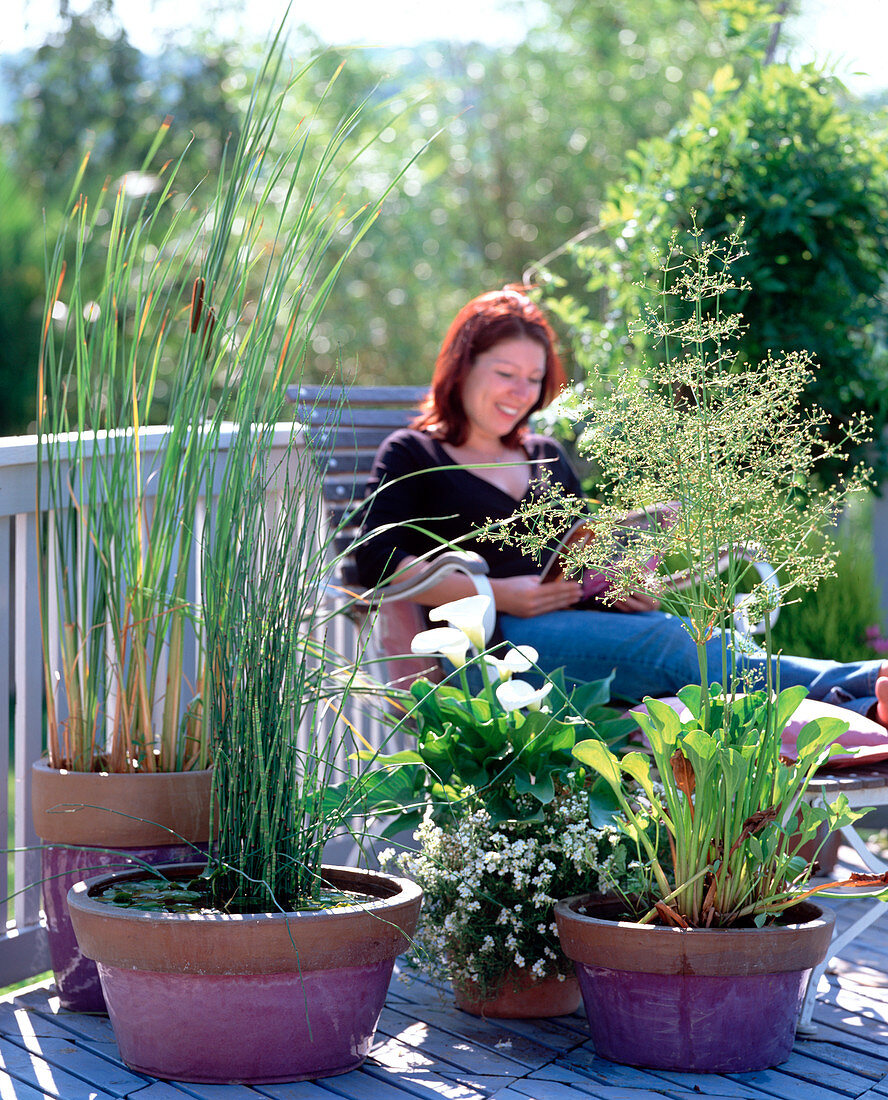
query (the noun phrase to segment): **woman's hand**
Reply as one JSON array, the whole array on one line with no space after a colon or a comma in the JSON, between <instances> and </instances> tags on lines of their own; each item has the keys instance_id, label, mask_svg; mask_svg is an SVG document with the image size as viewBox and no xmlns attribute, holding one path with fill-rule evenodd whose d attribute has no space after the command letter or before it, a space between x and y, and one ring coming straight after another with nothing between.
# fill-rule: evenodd
<instances>
[{"instance_id":1,"label":"woman's hand","mask_svg":"<svg viewBox=\"0 0 888 1100\"><path fill-rule=\"evenodd\" d=\"M575 581L559 580L541 585L539 575L523 575L509 578L491 579L497 610L523 618L532 617L554 611L568 609L582 600L583 596L581 585Z\"/></svg>"},{"instance_id":2,"label":"woman's hand","mask_svg":"<svg viewBox=\"0 0 888 1100\"><path fill-rule=\"evenodd\" d=\"M659 610L660 602L649 594L641 591L637 591L628 595L621 600L615 601L609 609L621 612L631 613L655 610Z\"/></svg>"}]
</instances>

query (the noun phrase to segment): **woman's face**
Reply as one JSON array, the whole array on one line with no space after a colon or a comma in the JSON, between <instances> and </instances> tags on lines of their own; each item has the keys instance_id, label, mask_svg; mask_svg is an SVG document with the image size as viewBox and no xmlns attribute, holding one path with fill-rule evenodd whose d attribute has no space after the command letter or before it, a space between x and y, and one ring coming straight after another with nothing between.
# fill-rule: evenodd
<instances>
[{"instance_id":1,"label":"woman's face","mask_svg":"<svg viewBox=\"0 0 888 1100\"><path fill-rule=\"evenodd\" d=\"M527 416L538 400L545 377L546 351L540 343L525 337L502 340L477 356L463 384L461 395L469 426L469 441L483 439L502 438Z\"/></svg>"}]
</instances>

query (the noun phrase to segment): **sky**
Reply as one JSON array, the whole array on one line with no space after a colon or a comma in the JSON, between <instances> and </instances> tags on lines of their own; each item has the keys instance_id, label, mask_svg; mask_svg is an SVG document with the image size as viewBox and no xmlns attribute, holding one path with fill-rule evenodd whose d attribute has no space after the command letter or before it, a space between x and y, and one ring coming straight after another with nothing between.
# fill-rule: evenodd
<instances>
[{"instance_id":1,"label":"sky","mask_svg":"<svg viewBox=\"0 0 888 1100\"><path fill-rule=\"evenodd\" d=\"M293 18L312 27L323 41L338 44L410 45L433 38L473 39L499 46L520 41L526 29L524 6L507 0L332 0L293 0ZM814 60L831 65L852 90L862 93L888 87L888 0L803 0L803 16L795 29L799 43L794 59L800 61ZM181 0L117 0L116 9L123 19L132 43L149 52L157 40L153 28L181 26L210 4L194 4ZM0 53L42 42L58 8L58 0L4 0L4 18L0 31ZM258 29L260 37L277 22L285 0L240 0L247 15L247 25ZM227 28L236 32L243 27L243 15ZM69 0L73 9L85 6L88 0Z\"/></svg>"}]
</instances>

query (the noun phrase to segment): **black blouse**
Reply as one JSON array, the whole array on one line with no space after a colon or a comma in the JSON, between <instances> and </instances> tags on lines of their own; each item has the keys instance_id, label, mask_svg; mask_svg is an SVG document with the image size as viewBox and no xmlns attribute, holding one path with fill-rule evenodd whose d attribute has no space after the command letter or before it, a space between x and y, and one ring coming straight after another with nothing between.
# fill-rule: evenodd
<instances>
[{"instance_id":1,"label":"black blouse","mask_svg":"<svg viewBox=\"0 0 888 1100\"><path fill-rule=\"evenodd\" d=\"M539 573L540 562L510 543L488 542L465 536L490 522L509 518L522 502L465 468L457 466L441 444L427 433L404 428L387 437L377 451L367 495L382 487L376 496L366 504L361 532L377 532L354 552L361 584L372 588L394 571L403 558L441 548L441 540L459 540L457 548L476 552L487 561L490 577L499 578ZM529 434L521 444L531 464L530 482L523 500L533 499L547 480L560 486L565 493L583 500L580 482L560 445L550 438Z\"/></svg>"}]
</instances>

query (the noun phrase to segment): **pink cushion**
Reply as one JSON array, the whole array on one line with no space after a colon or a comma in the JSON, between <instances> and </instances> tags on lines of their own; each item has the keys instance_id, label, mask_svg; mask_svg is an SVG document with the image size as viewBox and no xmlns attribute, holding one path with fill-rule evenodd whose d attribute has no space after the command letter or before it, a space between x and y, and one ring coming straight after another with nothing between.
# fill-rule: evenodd
<instances>
[{"instance_id":1,"label":"pink cushion","mask_svg":"<svg viewBox=\"0 0 888 1100\"><path fill-rule=\"evenodd\" d=\"M806 698L799 706L784 730L782 740L782 753L790 759L796 759L796 744L798 735L803 726L817 717L835 717L849 723L849 730L835 739L841 745L859 750L854 753L840 753L832 756L828 762L829 768L875 762L888 759L888 729L873 720L848 709ZM663 697L660 701L669 705L683 718L688 717L690 712L677 697ZM643 703L631 709L628 714L645 709Z\"/></svg>"}]
</instances>

